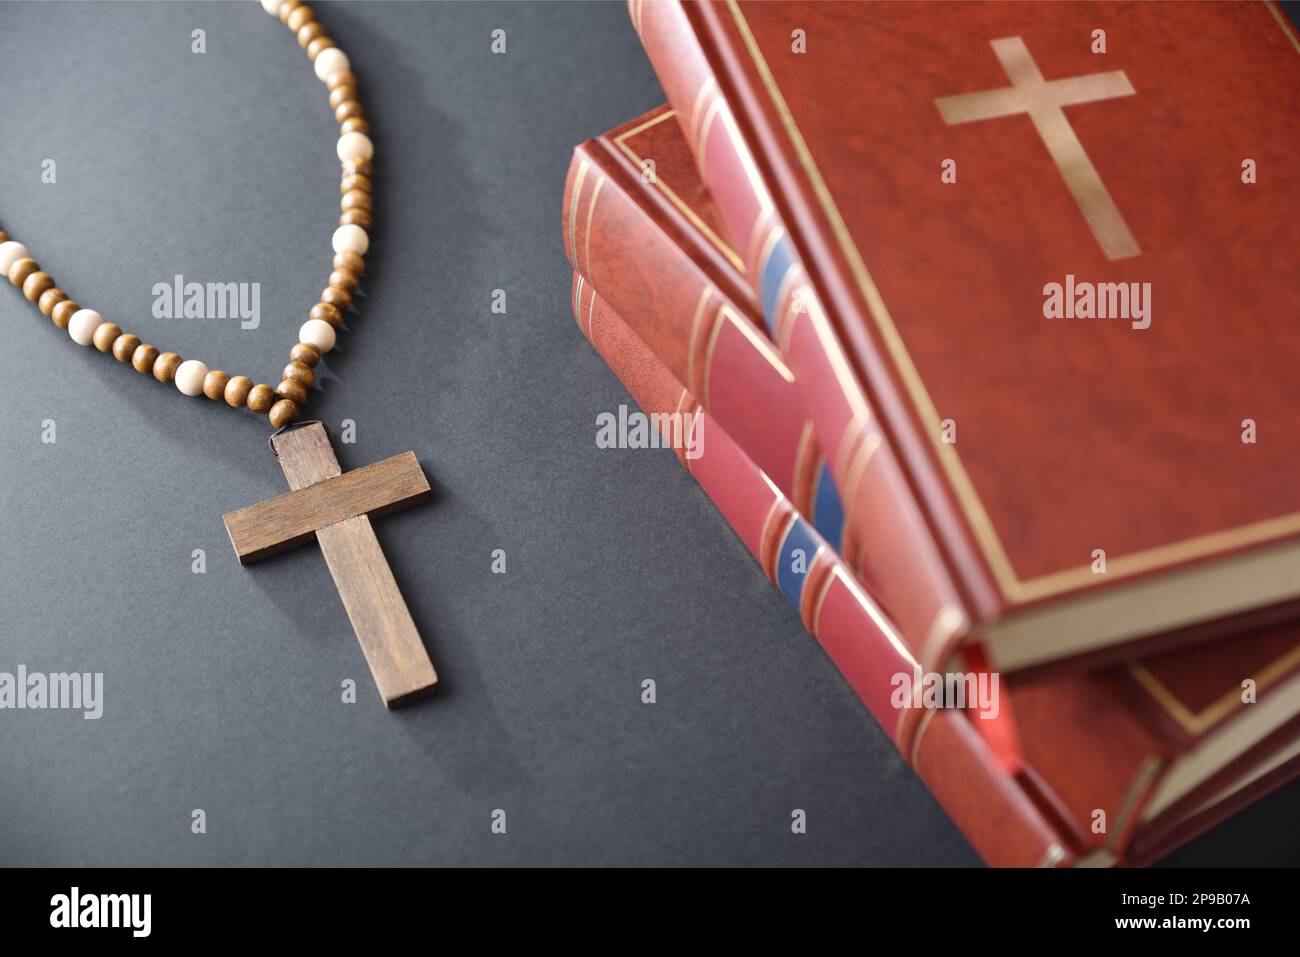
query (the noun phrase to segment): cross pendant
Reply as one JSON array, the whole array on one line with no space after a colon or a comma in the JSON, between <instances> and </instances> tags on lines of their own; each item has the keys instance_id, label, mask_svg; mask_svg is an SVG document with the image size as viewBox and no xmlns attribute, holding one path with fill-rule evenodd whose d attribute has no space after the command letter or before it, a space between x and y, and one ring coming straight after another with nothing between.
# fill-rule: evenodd
<instances>
[{"instance_id":1,"label":"cross pendant","mask_svg":"<svg viewBox=\"0 0 1300 957\"><path fill-rule=\"evenodd\" d=\"M431 489L414 453L407 452L351 472L342 473L323 425L313 422L275 434L270 441L292 491L225 515L224 522L241 564L249 564L316 538L386 707L396 707L433 690L438 678L374 533L370 519L431 500Z\"/></svg>"}]
</instances>

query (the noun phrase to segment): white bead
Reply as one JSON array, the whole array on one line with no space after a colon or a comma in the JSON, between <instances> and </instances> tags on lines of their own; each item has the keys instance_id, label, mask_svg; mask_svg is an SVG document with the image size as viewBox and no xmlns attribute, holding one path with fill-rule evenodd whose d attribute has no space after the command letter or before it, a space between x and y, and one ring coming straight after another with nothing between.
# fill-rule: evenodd
<instances>
[{"instance_id":1,"label":"white bead","mask_svg":"<svg viewBox=\"0 0 1300 957\"><path fill-rule=\"evenodd\" d=\"M14 262L24 258L29 258L29 253L27 249L22 243L15 241L8 241L0 244L0 275L7 276Z\"/></svg>"},{"instance_id":2,"label":"white bead","mask_svg":"<svg viewBox=\"0 0 1300 957\"><path fill-rule=\"evenodd\" d=\"M68 333L75 342L84 346L92 343L95 330L104 322L103 317L96 311L89 309L80 309L71 316L68 325Z\"/></svg>"},{"instance_id":3,"label":"white bead","mask_svg":"<svg viewBox=\"0 0 1300 957\"><path fill-rule=\"evenodd\" d=\"M357 131L344 133L338 140L336 149L338 157L341 161L353 159L363 159L368 160L373 157L373 143L367 135Z\"/></svg>"},{"instance_id":4,"label":"white bead","mask_svg":"<svg viewBox=\"0 0 1300 957\"><path fill-rule=\"evenodd\" d=\"M337 47L330 47L320 52L314 62L313 67L316 75L321 81L325 81L331 73L350 69L350 61L346 54Z\"/></svg>"},{"instance_id":5,"label":"white bead","mask_svg":"<svg viewBox=\"0 0 1300 957\"><path fill-rule=\"evenodd\" d=\"M278 11L283 0L261 0L261 5L265 12L273 16L278 16Z\"/></svg>"},{"instance_id":6,"label":"white bead","mask_svg":"<svg viewBox=\"0 0 1300 957\"><path fill-rule=\"evenodd\" d=\"M310 319L301 326L298 341L314 345L323 353L330 351L336 343L336 334L334 328L326 321L319 319Z\"/></svg>"},{"instance_id":7,"label":"white bead","mask_svg":"<svg viewBox=\"0 0 1300 957\"><path fill-rule=\"evenodd\" d=\"M336 253L352 252L364 256L368 250L369 241L368 234L360 227L355 224L347 224L337 228L332 237L332 247Z\"/></svg>"},{"instance_id":8,"label":"white bead","mask_svg":"<svg viewBox=\"0 0 1300 957\"><path fill-rule=\"evenodd\" d=\"M177 389L186 395L193 396L201 394L203 389L204 380L210 370L202 361L192 359L183 361L175 373L174 379Z\"/></svg>"}]
</instances>

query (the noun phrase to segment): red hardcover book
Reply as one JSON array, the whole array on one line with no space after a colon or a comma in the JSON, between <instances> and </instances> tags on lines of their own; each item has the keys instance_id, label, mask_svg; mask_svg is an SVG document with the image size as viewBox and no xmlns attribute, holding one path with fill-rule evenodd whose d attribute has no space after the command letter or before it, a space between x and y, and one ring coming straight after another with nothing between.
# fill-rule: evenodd
<instances>
[{"instance_id":1,"label":"red hardcover book","mask_svg":"<svg viewBox=\"0 0 1300 957\"><path fill-rule=\"evenodd\" d=\"M1290 368L1300 349L1290 262L1299 241L1300 39L1273 3L1057 4L630 2L632 17L760 302L774 341L796 377L846 505L848 523L864 531L882 514L898 528L867 543L859 570L929 667L940 668L960 647L980 640L1003 671L1037 670L1067 659L1097 664L1132 655L1137 640L1191 641L1294 615L1300 593L1299 409Z\"/></svg>"},{"instance_id":2,"label":"red hardcover book","mask_svg":"<svg viewBox=\"0 0 1300 957\"><path fill-rule=\"evenodd\" d=\"M721 238L722 223L698 176L671 109L664 105L575 148L564 191L564 239L571 265L596 287L665 365L742 446L828 541L840 547L844 510L790 371L765 334L751 287L736 252Z\"/></svg>"},{"instance_id":3,"label":"red hardcover book","mask_svg":"<svg viewBox=\"0 0 1300 957\"><path fill-rule=\"evenodd\" d=\"M706 413L654 353L578 273L574 273L573 308L580 327L646 414L700 417L697 426L676 432L699 439L676 452L878 721L890 733L955 822L988 863L1007 865L1144 862L1155 859L1300 772L1300 720L1295 717L1300 688L1300 641L1294 628L1263 630L1244 636L1231 647L1220 643L1100 672L1012 688L1011 705L1021 719L1024 760L1012 768L996 757L973 726L982 721L960 710L924 710L917 734L904 744L900 735L904 715L891 695L899 670L917 665L900 643L895 628L839 559L735 441ZM796 548L812 556L801 573L790 571ZM1251 677L1255 701L1244 703L1239 676Z\"/></svg>"}]
</instances>

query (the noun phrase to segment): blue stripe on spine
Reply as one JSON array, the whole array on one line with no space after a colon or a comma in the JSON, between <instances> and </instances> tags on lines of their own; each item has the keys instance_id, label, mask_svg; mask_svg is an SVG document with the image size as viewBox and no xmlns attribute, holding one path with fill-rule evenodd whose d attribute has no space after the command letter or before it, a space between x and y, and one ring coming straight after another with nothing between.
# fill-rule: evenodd
<instances>
[{"instance_id":1,"label":"blue stripe on spine","mask_svg":"<svg viewBox=\"0 0 1300 957\"><path fill-rule=\"evenodd\" d=\"M796 516L781 546L777 561L777 583L789 602L798 610L806 577L820 544L816 534L805 520ZM796 556L797 550L803 554Z\"/></svg>"},{"instance_id":2,"label":"blue stripe on spine","mask_svg":"<svg viewBox=\"0 0 1300 957\"><path fill-rule=\"evenodd\" d=\"M787 235L782 235L773 245L766 262L760 265L761 274L760 291L764 318L770 334L775 337L779 317L776 312L779 305L778 298L782 283L795 261Z\"/></svg>"},{"instance_id":3,"label":"blue stripe on spine","mask_svg":"<svg viewBox=\"0 0 1300 957\"><path fill-rule=\"evenodd\" d=\"M813 525L826 541L837 547L841 544L845 517L843 504L827 463L823 461L814 490L813 513Z\"/></svg>"}]
</instances>

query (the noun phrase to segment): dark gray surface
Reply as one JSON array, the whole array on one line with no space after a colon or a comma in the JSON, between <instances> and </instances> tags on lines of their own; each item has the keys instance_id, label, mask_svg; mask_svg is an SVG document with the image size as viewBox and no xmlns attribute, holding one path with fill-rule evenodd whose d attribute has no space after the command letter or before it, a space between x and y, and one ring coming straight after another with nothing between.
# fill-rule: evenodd
<instances>
[{"instance_id":1,"label":"dark gray surface","mask_svg":"<svg viewBox=\"0 0 1300 957\"><path fill-rule=\"evenodd\" d=\"M436 698L395 714L383 710L319 553L311 547L246 570L237 565L221 524L222 513L285 491L261 420L162 386L70 341L10 288L0 289L0 604L0 669L105 671L105 717L95 722L67 712L0 712L0 862L7 864L977 864L977 859L670 452L597 450L594 417L629 400L573 325L559 197L571 145L657 104L662 96L620 4L319 4L317 13L352 58L374 128L381 170L367 293L309 410L333 429L354 418L359 441L338 450L345 469L413 448L437 487L436 503L379 522L379 535L444 680ZM252 4L0 5L0 221L76 299L163 347L272 382L326 274L337 200L336 131L320 84L288 32ZM180 272L189 279L261 282L262 326L151 318L152 286ZM489 574L491 549L507 549L508 574ZM507 29L508 54L490 55L489 32ZM789 832L794 807L808 811L807 836ZM340 703L342 679L357 679L359 703ZM190 834L191 809L207 811L208 834ZM489 832L494 808L508 811L508 834ZM191 574L191 549L207 550L207 574ZM657 680L658 704L640 703L644 677ZM494 288L508 291L508 315L490 312ZM39 182L43 159L57 160L57 185ZM40 443L42 420L57 421L57 444ZM207 30L207 54L191 54L193 29Z\"/></svg>"}]
</instances>

